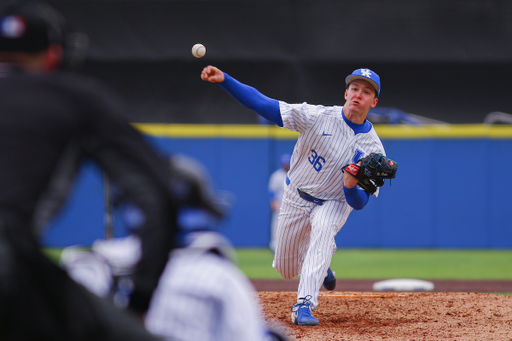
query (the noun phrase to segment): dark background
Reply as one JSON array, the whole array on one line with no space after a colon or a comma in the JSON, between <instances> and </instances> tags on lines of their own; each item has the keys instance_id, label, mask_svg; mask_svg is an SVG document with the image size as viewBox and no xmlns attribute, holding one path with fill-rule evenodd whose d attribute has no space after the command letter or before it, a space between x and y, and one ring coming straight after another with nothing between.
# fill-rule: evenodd
<instances>
[{"instance_id":1,"label":"dark background","mask_svg":"<svg viewBox=\"0 0 512 341\"><path fill-rule=\"evenodd\" d=\"M256 0L221 1L169 0L57 0L48 2L65 14L75 30L87 33L90 39L89 53L82 71L99 79L115 88L129 103L132 110L130 120L134 122L155 123L258 123L257 115L243 108L215 85L201 81L199 72L208 64L216 65L239 80L253 86L270 97L290 102L308 102L314 104L343 104L344 78L356 68L369 68L380 74L382 85L379 107L396 108L405 112L451 123L482 123L486 115L494 111L512 113L510 94L512 74L512 1L472 0L406 0L396 1ZM191 55L191 46L199 42L208 47L206 56L198 60Z\"/></svg>"}]
</instances>

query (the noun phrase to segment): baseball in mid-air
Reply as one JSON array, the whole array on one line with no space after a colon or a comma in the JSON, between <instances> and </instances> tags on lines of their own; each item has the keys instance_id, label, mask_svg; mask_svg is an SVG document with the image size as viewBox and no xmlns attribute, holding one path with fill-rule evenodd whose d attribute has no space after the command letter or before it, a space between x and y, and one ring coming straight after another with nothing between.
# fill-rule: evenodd
<instances>
[{"instance_id":1,"label":"baseball in mid-air","mask_svg":"<svg viewBox=\"0 0 512 341\"><path fill-rule=\"evenodd\" d=\"M204 45L197 43L199 44L195 44L192 48L192 53L194 57L199 58L203 57L206 53L206 49Z\"/></svg>"}]
</instances>

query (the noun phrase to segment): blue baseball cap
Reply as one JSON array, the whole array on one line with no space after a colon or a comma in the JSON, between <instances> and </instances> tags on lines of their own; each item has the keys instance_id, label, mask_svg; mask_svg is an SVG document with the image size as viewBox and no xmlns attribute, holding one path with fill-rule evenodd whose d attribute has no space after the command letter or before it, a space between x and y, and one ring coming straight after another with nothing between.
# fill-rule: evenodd
<instances>
[{"instance_id":1,"label":"blue baseball cap","mask_svg":"<svg viewBox=\"0 0 512 341\"><path fill-rule=\"evenodd\" d=\"M353 81L357 79L361 79L366 81L368 82L373 86L377 93L377 95L380 95L380 77L373 71L369 69L361 68L362 69L357 69L353 71L353 73L346 77L345 81L347 86Z\"/></svg>"}]
</instances>

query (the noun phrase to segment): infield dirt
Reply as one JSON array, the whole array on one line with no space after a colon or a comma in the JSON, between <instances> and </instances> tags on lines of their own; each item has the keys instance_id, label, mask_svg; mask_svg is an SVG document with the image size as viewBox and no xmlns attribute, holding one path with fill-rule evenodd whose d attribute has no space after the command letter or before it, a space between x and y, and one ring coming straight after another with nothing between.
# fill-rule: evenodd
<instances>
[{"instance_id":1,"label":"infield dirt","mask_svg":"<svg viewBox=\"0 0 512 341\"><path fill-rule=\"evenodd\" d=\"M329 340L355 341L360 340L468 340L472 341L493 340L501 340L512 341L512 296L472 292L384 292L362 291L337 291L329 292L321 290L319 300L319 305L312 313L321 323L317 326L296 326L290 322L290 308L296 300L296 291L258 291L266 321L281 327L290 340L312 341Z\"/></svg>"}]
</instances>

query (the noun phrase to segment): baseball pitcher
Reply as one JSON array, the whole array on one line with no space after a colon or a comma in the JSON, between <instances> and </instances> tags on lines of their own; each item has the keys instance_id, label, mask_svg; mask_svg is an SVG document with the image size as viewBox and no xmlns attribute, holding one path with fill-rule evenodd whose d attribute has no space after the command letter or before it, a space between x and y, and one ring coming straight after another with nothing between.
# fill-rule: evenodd
<instances>
[{"instance_id":1,"label":"baseball pitcher","mask_svg":"<svg viewBox=\"0 0 512 341\"><path fill-rule=\"evenodd\" d=\"M293 104L269 98L253 88L238 81L214 66L206 66L200 75L203 80L218 84L241 104L281 127L300 133L292 155L279 217L273 266L286 280L300 276L296 303L292 307L292 322L299 325L316 325L320 322L311 313L318 305L319 291L322 285L328 290L334 290L337 280L329 265L336 249L335 238L353 209L360 210L366 205L371 195L377 197L384 180L394 178L396 174L397 164L386 157L384 148L373 126L366 118L369 110L377 105L380 88L380 77L370 69L358 69L345 78L346 88L344 94L345 104L341 106L312 105L307 103Z\"/></svg>"}]
</instances>

